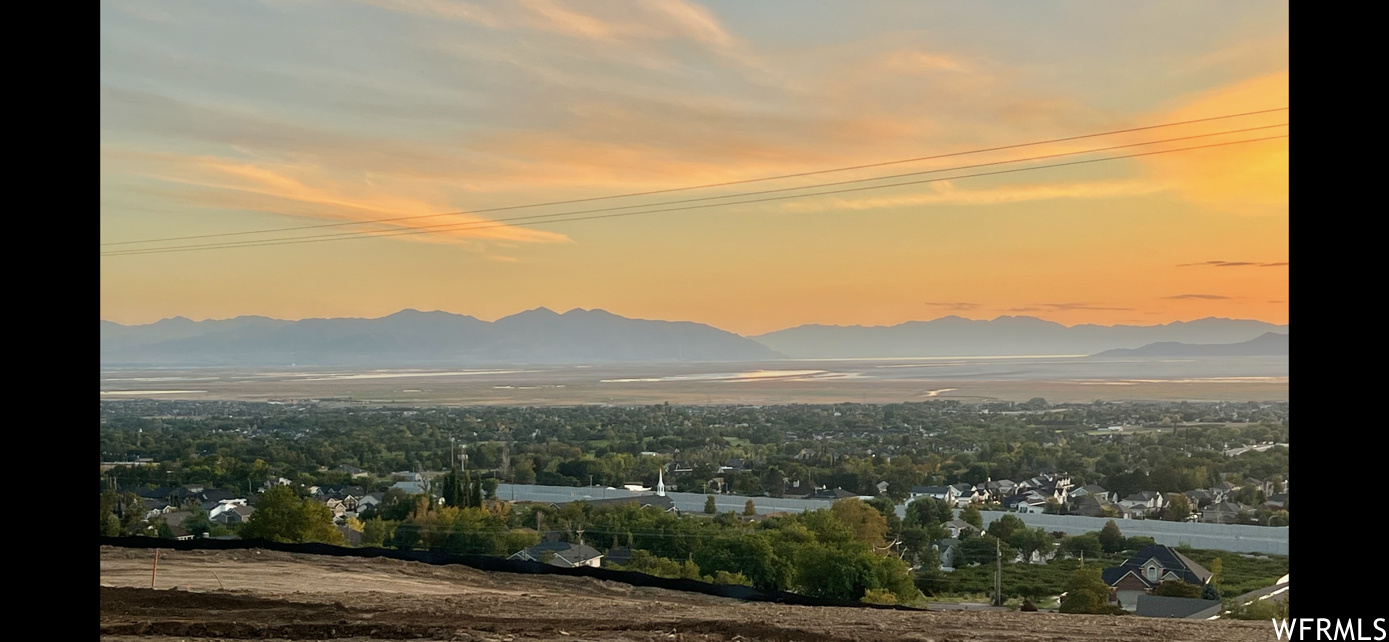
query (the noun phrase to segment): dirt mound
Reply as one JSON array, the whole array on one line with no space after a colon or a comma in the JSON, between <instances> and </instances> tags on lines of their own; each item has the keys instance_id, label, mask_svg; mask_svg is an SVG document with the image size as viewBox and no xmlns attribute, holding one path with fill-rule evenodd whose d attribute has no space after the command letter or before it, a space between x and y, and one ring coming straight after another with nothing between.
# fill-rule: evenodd
<instances>
[{"instance_id":1,"label":"dirt mound","mask_svg":"<svg viewBox=\"0 0 1389 642\"><path fill-rule=\"evenodd\" d=\"M326 558L261 551L167 551L160 555L154 590L150 586L155 552L103 548L101 558L101 638L106 641L275 639L286 640L483 640L510 642L547 640L706 641L831 641L886 642L890 640L1003 640L1017 642L1154 639L1173 640L1268 640L1268 623L1170 620L1035 613L950 611L919 612L848 608L822 608L753 603L650 588L637 588L589 578L490 573L459 566L436 566L385 559Z\"/></svg>"}]
</instances>

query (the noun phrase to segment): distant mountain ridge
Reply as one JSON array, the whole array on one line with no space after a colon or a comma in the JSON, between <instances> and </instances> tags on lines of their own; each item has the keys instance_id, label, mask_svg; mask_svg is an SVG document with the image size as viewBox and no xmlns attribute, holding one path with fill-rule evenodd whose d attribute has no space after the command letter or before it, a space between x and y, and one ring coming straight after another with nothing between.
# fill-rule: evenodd
<instances>
[{"instance_id":1,"label":"distant mountain ridge","mask_svg":"<svg viewBox=\"0 0 1389 642\"><path fill-rule=\"evenodd\" d=\"M1285 355L1288 326L1250 320L1212 318L1150 326L1065 325L1032 317L1002 316L992 320L972 320L954 316L882 327L805 325L747 338L700 323L630 319L601 310L574 309L561 314L542 307L488 322L467 315L407 309L381 318L323 318L292 321L253 316L196 322L180 316L134 327L101 320L101 364L106 365L315 365L500 364L675 361L745 361L832 358L886 358L1030 355L1095 355L1118 349L1143 349L1153 344L1194 345L1239 344L1269 333L1283 336ZM1159 351L1179 349L1169 346L1146 348Z\"/></svg>"},{"instance_id":2,"label":"distant mountain ridge","mask_svg":"<svg viewBox=\"0 0 1389 642\"><path fill-rule=\"evenodd\" d=\"M574 309L562 314L541 307L489 322L465 315L407 310L376 319L336 318L289 321L250 316L195 322L179 316L136 327L101 321L101 361L103 365L326 365L497 364L670 361L743 361L777 359L784 356L754 341L701 323L630 319L599 310Z\"/></svg>"},{"instance_id":3,"label":"distant mountain ridge","mask_svg":"<svg viewBox=\"0 0 1389 642\"><path fill-rule=\"evenodd\" d=\"M1248 341L1236 343L1206 344L1194 344L1174 342L1159 342L1132 349L1114 349L1101 352L1092 356L1099 357L1118 356L1289 356L1288 334L1269 332Z\"/></svg>"},{"instance_id":4,"label":"distant mountain ridge","mask_svg":"<svg viewBox=\"0 0 1389 642\"><path fill-rule=\"evenodd\" d=\"M1234 343L1249 340L1268 332L1287 334L1288 326L1250 320L1210 318L1150 326L1105 326L1086 324L1071 326L1027 316L1002 316L992 320L972 320L953 315L930 321L913 321L891 326L841 326L805 325L751 337L772 349L793 358L869 358L957 356L1054 355L1066 354L1087 355L1118 348L1133 348L1164 341L1200 344Z\"/></svg>"}]
</instances>

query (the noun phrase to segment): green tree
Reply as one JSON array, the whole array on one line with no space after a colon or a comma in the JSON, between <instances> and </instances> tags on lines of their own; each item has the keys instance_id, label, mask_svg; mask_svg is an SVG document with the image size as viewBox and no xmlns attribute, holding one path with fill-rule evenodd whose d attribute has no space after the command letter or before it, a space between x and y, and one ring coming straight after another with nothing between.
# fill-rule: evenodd
<instances>
[{"instance_id":1,"label":"green tree","mask_svg":"<svg viewBox=\"0 0 1389 642\"><path fill-rule=\"evenodd\" d=\"M1043 528L1039 527L1032 529L1022 528L1013 532L1007 542L1025 555L1029 555L1035 551L1045 556L1050 552L1055 544L1055 539Z\"/></svg>"},{"instance_id":2,"label":"green tree","mask_svg":"<svg viewBox=\"0 0 1389 642\"><path fill-rule=\"evenodd\" d=\"M987 533L981 536L969 538L961 541L959 552L959 559L964 565L977 564L995 564L1000 554L1004 562L1011 564L1018 552L1014 547L997 539L992 535Z\"/></svg>"},{"instance_id":3,"label":"green tree","mask_svg":"<svg viewBox=\"0 0 1389 642\"><path fill-rule=\"evenodd\" d=\"M121 535L121 526L119 518L113 513L106 513L102 515L101 535L113 537Z\"/></svg>"},{"instance_id":4,"label":"green tree","mask_svg":"<svg viewBox=\"0 0 1389 642\"><path fill-rule=\"evenodd\" d=\"M306 498L300 498L287 486L275 486L261 495L250 518L242 528L240 534L243 539L264 539L283 542L304 542L309 541L342 544L344 539L333 523L333 514L327 506Z\"/></svg>"},{"instance_id":5,"label":"green tree","mask_svg":"<svg viewBox=\"0 0 1389 642\"><path fill-rule=\"evenodd\" d=\"M1002 541L1010 541L1013 534L1019 531L1025 531L1027 528L1025 523L1018 517L1012 514L1006 514L1001 517L990 524L987 533Z\"/></svg>"},{"instance_id":6,"label":"green tree","mask_svg":"<svg viewBox=\"0 0 1389 642\"><path fill-rule=\"evenodd\" d=\"M1116 553L1124 549L1125 545L1125 540L1117 524L1113 520L1109 520L1101 529L1098 536L1099 540L1104 552L1110 554Z\"/></svg>"},{"instance_id":7,"label":"green tree","mask_svg":"<svg viewBox=\"0 0 1389 642\"><path fill-rule=\"evenodd\" d=\"M1168 506L1168 517L1169 521L1182 522L1192 515L1192 508L1189 500L1185 495L1176 494Z\"/></svg>"},{"instance_id":8,"label":"green tree","mask_svg":"<svg viewBox=\"0 0 1389 642\"><path fill-rule=\"evenodd\" d=\"M851 528L854 534L854 538L873 546L882 546L888 529L886 520L879 511L856 498L848 498L835 501L832 505L830 511L833 516Z\"/></svg>"},{"instance_id":9,"label":"green tree","mask_svg":"<svg viewBox=\"0 0 1389 642\"><path fill-rule=\"evenodd\" d=\"M756 509L753 500L750 499L745 502L743 513L744 516L752 516L756 515Z\"/></svg>"},{"instance_id":10,"label":"green tree","mask_svg":"<svg viewBox=\"0 0 1389 642\"><path fill-rule=\"evenodd\" d=\"M913 581L920 592L927 596L934 597L949 592L951 588L951 574L940 570L940 553L936 549L928 547L919 556L920 567L917 571Z\"/></svg>"},{"instance_id":11,"label":"green tree","mask_svg":"<svg viewBox=\"0 0 1389 642\"><path fill-rule=\"evenodd\" d=\"M876 604L896 604L897 600L895 595L886 589L867 589L860 601L865 603Z\"/></svg>"},{"instance_id":12,"label":"green tree","mask_svg":"<svg viewBox=\"0 0 1389 642\"><path fill-rule=\"evenodd\" d=\"M483 497L482 482L480 475L474 478L471 478L468 487L467 506L475 508L482 506Z\"/></svg>"},{"instance_id":13,"label":"green tree","mask_svg":"<svg viewBox=\"0 0 1389 642\"><path fill-rule=\"evenodd\" d=\"M1110 587L1102 580L1100 568L1087 566L1074 572L1067 585L1065 595L1062 599L1059 610L1063 613L1098 614L1119 614L1126 613L1123 609L1109 603Z\"/></svg>"},{"instance_id":14,"label":"green tree","mask_svg":"<svg viewBox=\"0 0 1389 642\"><path fill-rule=\"evenodd\" d=\"M1075 557L1084 557L1092 559L1096 559L1102 556L1104 551L1097 533L1092 532L1076 536L1069 536L1062 539L1061 547L1065 552Z\"/></svg>"},{"instance_id":15,"label":"green tree","mask_svg":"<svg viewBox=\"0 0 1389 642\"><path fill-rule=\"evenodd\" d=\"M717 514L717 509L715 499L713 495L708 495L704 508L704 512L707 514Z\"/></svg>"},{"instance_id":16,"label":"green tree","mask_svg":"<svg viewBox=\"0 0 1389 642\"><path fill-rule=\"evenodd\" d=\"M207 512L199 509L183 521L182 526L185 532L197 538L209 536L218 527L209 518Z\"/></svg>"},{"instance_id":17,"label":"green tree","mask_svg":"<svg viewBox=\"0 0 1389 642\"><path fill-rule=\"evenodd\" d=\"M1153 595L1172 597L1191 598L1199 598L1202 593L1202 587L1188 582L1177 580L1165 580L1152 590Z\"/></svg>"},{"instance_id":18,"label":"green tree","mask_svg":"<svg viewBox=\"0 0 1389 642\"><path fill-rule=\"evenodd\" d=\"M979 529L983 528L982 514L976 506L971 505L961 510L960 515L961 520L974 526ZM943 521L950 521L948 519Z\"/></svg>"},{"instance_id":19,"label":"green tree","mask_svg":"<svg viewBox=\"0 0 1389 642\"><path fill-rule=\"evenodd\" d=\"M888 497L877 497L864 502L869 506L877 510L886 519L888 537L894 537L900 533L903 522L901 518L896 515L896 504Z\"/></svg>"},{"instance_id":20,"label":"green tree","mask_svg":"<svg viewBox=\"0 0 1389 642\"><path fill-rule=\"evenodd\" d=\"M386 540L391 547L403 550L411 550L418 546L420 542L420 526L412 522L405 522L394 528L389 538Z\"/></svg>"},{"instance_id":21,"label":"green tree","mask_svg":"<svg viewBox=\"0 0 1389 642\"><path fill-rule=\"evenodd\" d=\"M395 524L394 522L386 522L378 517L374 517L363 521L362 540L362 546L369 547L379 547L384 545L387 540L391 537Z\"/></svg>"},{"instance_id":22,"label":"green tree","mask_svg":"<svg viewBox=\"0 0 1389 642\"><path fill-rule=\"evenodd\" d=\"M937 527L953 518L953 511L946 502L930 497L920 497L907 505L905 518L903 524L909 526L930 527L935 526Z\"/></svg>"}]
</instances>

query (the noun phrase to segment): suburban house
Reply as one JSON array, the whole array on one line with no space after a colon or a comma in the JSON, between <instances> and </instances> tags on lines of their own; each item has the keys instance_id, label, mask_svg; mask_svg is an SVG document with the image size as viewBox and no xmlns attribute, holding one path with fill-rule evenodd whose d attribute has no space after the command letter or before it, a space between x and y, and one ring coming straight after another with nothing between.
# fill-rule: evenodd
<instances>
[{"instance_id":1,"label":"suburban house","mask_svg":"<svg viewBox=\"0 0 1389 642\"><path fill-rule=\"evenodd\" d=\"M631 563L633 552L631 548L627 547L614 547L609 549L605 556L605 560L607 564L615 566L625 566Z\"/></svg>"},{"instance_id":2,"label":"suburban house","mask_svg":"<svg viewBox=\"0 0 1389 642\"><path fill-rule=\"evenodd\" d=\"M1112 502L1117 499L1115 494L1098 485L1090 484L1069 491L1069 498L1073 501L1078 501L1088 496L1092 496Z\"/></svg>"},{"instance_id":3,"label":"suburban house","mask_svg":"<svg viewBox=\"0 0 1389 642\"><path fill-rule=\"evenodd\" d=\"M600 567L603 554L582 542L577 544L565 542L553 541L539 544L522 550L512 555L507 559L535 561L546 563L557 567L570 568L582 566Z\"/></svg>"},{"instance_id":4,"label":"suburban house","mask_svg":"<svg viewBox=\"0 0 1389 642\"><path fill-rule=\"evenodd\" d=\"M941 540L932 543L932 548L939 552L941 570L949 572L954 570L959 554L960 540L953 538Z\"/></svg>"},{"instance_id":5,"label":"suburban house","mask_svg":"<svg viewBox=\"0 0 1389 642\"><path fill-rule=\"evenodd\" d=\"M240 505L233 505L229 508L220 512L215 516L210 517L211 521L223 524L235 524L247 522L255 510L253 507L242 504Z\"/></svg>"},{"instance_id":6,"label":"suburban house","mask_svg":"<svg viewBox=\"0 0 1389 642\"><path fill-rule=\"evenodd\" d=\"M1248 506L1232 503L1225 500L1212 505L1201 511L1199 521L1205 523L1230 524L1239 523L1239 513L1244 512L1252 514L1254 509Z\"/></svg>"},{"instance_id":7,"label":"suburban house","mask_svg":"<svg viewBox=\"0 0 1389 642\"><path fill-rule=\"evenodd\" d=\"M732 458L718 468L718 473L739 472L746 470L746 462L740 458Z\"/></svg>"},{"instance_id":8,"label":"suburban house","mask_svg":"<svg viewBox=\"0 0 1389 642\"><path fill-rule=\"evenodd\" d=\"M1159 511L1167 506L1166 497L1161 493L1154 491L1142 491L1129 495L1118 503L1132 511L1135 517L1144 517L1151 513Z\"/></svg>"},{"instance_id":9,"label":"suburban house","mask_svg":"<svg viewBox=\"0 0 1389 642\"><path fill-rule=\"evenodd\" d=\"M1193 509L1202 509L1216 502L1216 496L1211 492L1204 489L1194 489L1184 493L1191 505Z\"/></svg>"},{"instance_id":10,"label":"suburban house","mask_svg":"<svg viewBox=\"0 0 1389 642\"><path fill-rule=\"evenodd\" d=\"M914 500L923 497L929 497L954 504L956 497L954 488L950 486L914 486L909 493L910 499Z\"/></svg>"},{"instance_id":11,"label":"suburban house","mask_svg":"<svg viewBox=\"0 0 1389 642\"><path fill-rule=\"evenodd\" d=\"M192 515L192 511L174 511L163 515L164 522L169 528L176 540L184 541L193 539L193 535L189 533L183 527L183 522Z\"/></svg>"},{"instance_id":12,"label":"suburban house","mask_svg":"<svg viewBox=\"0 0 1389 642\"><path fill-rule=\"evenodd\" d=\"M953 503L958 507L962 508L976 502L982 502L984 499L976 489L975 487L969 484L961 483L950 487L954 490L955 499Z\"/></svg>"},{"instance_id":13,"label":"suburban house","mask_svg":"<svg viewBox=\"0 0 1389 642\"><path fill-rule=\"evenodd\" d=\"M235 498L231 499L225 499L218 501L212 508L204 507L207 510L209 519L213 521L218 521L218 517L227 511L237 506L247 506L247 500L242 498Z\"/></svg>"},{"instance_id":14,"label":"suburban house","mask_svg":"<svg viewBox=\"0 0 1389 642\"><path fill-rule=\"evenodd\" d=\"M1197 598L1187 598L1164 596L1148 594L1139 594L1135 614L1139 616L1150 617L1199 619L1207 619L1211 616L1219 614L1221 604L1220 600L1208 600Z\"/></svg>"},{"instance_id":15,"label":"suburban house","mask_svg":"<svg viewBox=\"0 0 1389 642\"><path fill-rule=\"evenodd\" d=\"M1134 611L1138 608L1138 596L1149 593L1163 581L1172 580L1203 586L1209 582L1212 573L1170 546L1150 545L1140 550L1121 565L1105 569L1102 574L1103 579L1112 589L1111 599L1127 610Z\"/></svg>"},{"instance_id":16,"label":"suburban house","mask_svg":"<svg viewBox=\"0 0 1389 642\"><path fill-rule=\"evenodd\" d=\"M1228 497L1234 493L1239 487L1231 482L1223 481L1210 488L1210 492L1214 495L1214 502L1220 502L1225 501Z\"/></svg>"},{"instance_id":17,"label":"suburban house","mask_svg":"<svg viewBox=\"0 0 1389 642\"><path fill-rule=\"evenodd\" d=\"M1046 504L1045 500L1039 495L1031 491L1013 496L1005 499L1002 503L1004 510L1008 512L1041 514L1045 512Z\"/></svg>"},{"instance_id":18,"label":"suburban house","mask_svg":"<svg viewBox=\"0 0 1389 642\"><path fill-rule=\"evenodd\" d=\"M1095 494L1091 494L1084 497L1077 502L1071 510L1072 514L1090 517L1116 517L1130 520L1134 514L1129 508L1112 502Z\"/></svg>"},{"instance_id":19,"label":"suburban house","mask_svg":"<svg viewBox=\"0 0 1389 642\"><path fill-rule=\"evenodd\" d=\"M1005 479L996 481L990 480L985 482L984 487L989 493L990 500L998 501L1014 494L1017 490L1017 485L1013 481Z\"/></svg>"},{"instance_id":20,"label":"suburban house","mask_svg":"<svg viewBox=\"0 0 1389 642\"><path fill-rule=\"evenodd\" d=\"M942 527L948 532L951 539L959 539L963 533L969 532L977 535L981 531L971 524L958 519L943 523Z\"/></svg>"}]
</instances>

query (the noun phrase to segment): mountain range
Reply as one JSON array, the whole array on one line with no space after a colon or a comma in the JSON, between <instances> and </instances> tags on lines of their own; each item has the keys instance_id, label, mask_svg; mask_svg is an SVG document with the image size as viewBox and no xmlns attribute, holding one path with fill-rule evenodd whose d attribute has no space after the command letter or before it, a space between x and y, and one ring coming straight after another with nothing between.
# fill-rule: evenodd
<instances>
[{"instance_id":1,"label":"mountain range","mask_svg":"<svg viewBox=\"0 0 1389 642\"><path fill-rule=\"evenodd\" d=\"M839 326L805 325L751 337L764 345L791 358L869 358L892 357L1041 355L1086 355L1117 348L1137 348L1150 343L1169 341L1189 343L1229 343L1249 340L1267 332L1288 333L1288 327L1259 321L1212 318L1150 326L1121 325L1109 326L1086 324L1070 326L1027 316L1002 316L992 320L972 320L953 315L930 321L913 321L891 326Z\"/></svg>"},{"instance_id":2,"label":"mountain range","mask_svg":"<svg viewBox=\"0 0 1389 642\"><path fill-rule=\"evenodd\" d=\"M955 316L883 327L806 325L748 338L700 323L629 319L601 310L574 309L562 314L539 307L490 322L465 315L407 310L376 319L333 318L292 321L253 316L199 322L178 316L150 324L128 326L101 320L101 365L455 365L675 361L756 361L786 359L1091 354L1117 349L1176 350L1179 344L1228 344L1249 341L1267 333L1282 335L1285 355L1288 326L1255 321L1212 318L1150 326L1064 325L1031 317L1004 316L991 320L970 320Z\"/></svg>"},{"instance_id":3,"label":"mountain range","mask_svg":"<svg viewBox=\"0 0 1389 642\"><path fill-rule=\"evenodd\" d=\"M1100 357L1121 356L1289 356L1288 334L1269 332L1248 341L1236 343L1208 344L1193 344L1174 342L1159 342L1132 349L1115 349L1104 351L1093 356Z\"/></svg>"},{"instance_id":4,"label":"mountain range","mask_svg":"<svg viewBox=\"0 0 1389 642\"><path fill-rule=\"evenodd\" d=\"M600 310L571 310L562 314L540 307L490 322L464 315L406 310L378 319L339 318L287 321L251 316L197 322L178 317L140 326L125 326L102 320L101 359L103 365L174 365L313 365L502 364L667 361L745 361L783 358L779 354L750 339L699 323L628 319Z\"/></svg>"}]
</instances>

